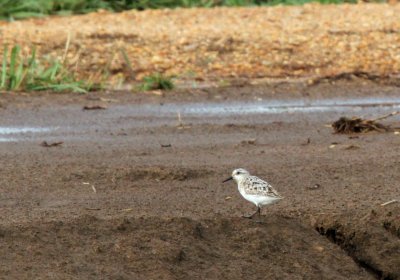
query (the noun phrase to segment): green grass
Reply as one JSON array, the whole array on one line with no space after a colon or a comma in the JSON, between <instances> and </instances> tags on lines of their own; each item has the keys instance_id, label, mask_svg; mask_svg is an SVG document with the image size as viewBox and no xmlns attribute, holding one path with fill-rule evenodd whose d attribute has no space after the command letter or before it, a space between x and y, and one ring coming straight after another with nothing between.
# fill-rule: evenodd
<instances>
[{"instance_id":1,"label":"green grass","mask_svg":"<svg viewBox=\"0 0 400 280\"><path fill-rule=\"evenodd\" d=\"M171 76L165 76L159 73L156 73L145 77L141 86L140 89L145 90L170 90L174 88L175 86L174 84Z\"/></svg>"},{"instance_id":2,"label":"green grass","mask_svg":"<svg viewBox=\"0 0 400 280\"><path fill-rule=\"evenodd\" d=\"M356 0L0 0L0 19L12 20L17 19L21 19L31 17L39 17L47 15L66 14L82 14L102 9L119 12L124 10L135 9L141 10L146 9L186 7L204 7L227 6L244 6L267 5L275 5L279 4L292 5L299 5L311 2L317 2L325 4L356 3ZM374 2L381 2L384 0L374 0Z\"/></svg>"},{"instance_id":3,"label":"green grass","mask_svg":"<svg viewBox=\"0 0 400 280\"><path fill-rule=\"evenodd\" d=\"M91 12L100 9L110 9L111 7L109 1L99 0L0 0L0 18L12 20L15 19L21 19L31 17L38 17L55 14L79 14Z\"/></svg>"},{"instance_id":4,"label":"green grass","mask_svg":"<svg viewBox=\"0 0 400 280\"><path fill-rule=\"evenodd\" d=\"M57 59L49 59L46 61L39 61L36 56L36 52L35 48L27 58L22 55L21 49L18 45L13 47L12 47L10 52L8 45L4 47L0 76L0 90L5 91L39 91L43 90L62 91L68 91L84 93L93 88L92 84L76 79L72 72L64 66L64 62Z\"/></svg>"}]
</instances>

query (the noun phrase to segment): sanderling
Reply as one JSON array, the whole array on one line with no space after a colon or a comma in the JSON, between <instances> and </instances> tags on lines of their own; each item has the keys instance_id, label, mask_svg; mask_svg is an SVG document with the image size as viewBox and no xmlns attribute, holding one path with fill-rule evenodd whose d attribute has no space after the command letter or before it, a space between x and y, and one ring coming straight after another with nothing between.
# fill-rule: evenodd
<instances>
[{"instance_id":1,"label":"sanderling","mask_svg":"<svg viewBox=\"0 0 400 280\"><path fill-rule=\"evenodd\" d=\"M223 181L223 183L233 179L238 185L238 189L241 195L247 200L253 203L258 207L255 213L248 215L243 215L243 217L248 218L252 218L258 213L260 219L261 211L261 207L266 205L273 204L279 201L283 198L270 184L255 176L251 176L249 172L241 168L236 169L232 172L232 176Z\"/></svg>"}]
</instances>

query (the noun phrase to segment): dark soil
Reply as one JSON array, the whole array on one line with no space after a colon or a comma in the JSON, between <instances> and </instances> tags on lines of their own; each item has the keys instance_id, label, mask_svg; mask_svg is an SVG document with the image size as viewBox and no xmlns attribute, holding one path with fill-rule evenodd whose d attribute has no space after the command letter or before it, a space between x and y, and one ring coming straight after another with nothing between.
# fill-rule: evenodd
<instances>
[{"instance_id":1,"label":"dark soil","mask_svg":"<svg viewBox=\"0 0 400 280\"><path fill-rule=\"evenodd\" d=\"M361 265L382 279L400 279L400 207L398 202L387 206L376 208L362 212L349 211L340 215L332 217L321 217L321 219L316 225L317 230L322 234L326 236L332 241L340 246Z\"/></svg>"},{"instance_id":2,"label":"dark soil","mask_svg":"<svg viewBox=\"0 0 400 280\"><path fill-rule=\"evenodd\" d=\"M73 278L90 279L106 278L111 279L343 279L370 279L369 275L355 264L341 249L294 219L278 215L266 219L263 225L239 218L224 218L218 215L213 219L194 220L186 217L165 219L155 217L143 218L120 218L103 220L87 214L70 222L54 221L37 224L14 226L1 230L1 251L8 253L3 255L1 274L7 279L26 279L39 277L65 279Z\"/></svg>"},{"instance_id":3,"label":"dark soil","mask_svg":"<svg viewBox=\"0 0 400 280\"><path fill-rule=\"evenodd\" d=\"M228 102L300 98L316 101L334 97L398 96L400 90L395 86L362 81L322 82L313 86L302 84L279 84L267 86L174 91L161 96L149 94L113 93L82 95L32 94L28 95L2 94L0 116L2 126L49 126L58 128L52 132L24 137L20 142L0 142L0 253L2 257L0 275L4 279L292 279L400 279L399 250L399 206L395 203L382 208L381 203L400 197L400 155L399 134L373 132L355 136L334 134L330 124L342 116L371 118L392 112L393 108L377 106L352 110L307 113L258 114L219 116L200 116L182 115L183 125L178 123L175 111L171 116L161 116L158 111L145 115L135 114L146 106L175 104L185 107L188 102L217 103L225 107ZM263 209L263 224L240 218L243 213L254 211L254 206L242 199L233 183L220 184L235 168L242 167L267 180L285 197L280 203ZM81 110L86 105L108 105L104 110ZM43 140L49 143L64 142L59 146L42 147ZM395 126L400 119L396 116L384 121Z\"/></svg>"}]
</instances>

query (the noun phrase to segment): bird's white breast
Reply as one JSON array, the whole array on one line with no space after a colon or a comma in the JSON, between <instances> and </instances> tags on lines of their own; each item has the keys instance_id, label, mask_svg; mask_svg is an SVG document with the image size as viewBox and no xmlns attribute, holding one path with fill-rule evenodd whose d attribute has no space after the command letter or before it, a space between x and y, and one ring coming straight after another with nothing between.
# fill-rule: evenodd
<instances>
[{"instance_id":1,"label":"bird's white breast","mask_svg":"<svg viewBox=\"0 0 400 280\"><path fill-rule=\"evenodd\" d=\"M253 203L258 207L258 206L262 206L276 203L277 202L281 199L279 198L273 197L260 195L250 194L246 194L244 190L241 190L239 187L239 191L244 198L249 201Z\"/></svg>"}]
</instances>

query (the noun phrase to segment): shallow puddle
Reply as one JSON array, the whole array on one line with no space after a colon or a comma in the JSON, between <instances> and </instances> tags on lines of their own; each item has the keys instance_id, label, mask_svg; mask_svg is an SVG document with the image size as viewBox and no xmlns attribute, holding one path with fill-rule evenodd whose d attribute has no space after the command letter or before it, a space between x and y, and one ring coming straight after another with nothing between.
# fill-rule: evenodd
<instances>
[{"instance_id":1,"label":"shallow puddle","mask_svg":"<svg viewBox=\"0 0 400 280\"><path fill-rule=\"evenodd\" d=\"M236 115L259 114L303 113L335 112L336 111L357 111L365 108L384 107L396 109L400 109L400 99L390 97L378 98L372 98L338 99L309 100L305 99L285 100L263 100L234 102L216 103L189 103L157 105L145 105L135 109L135 113L138 113L142 115L158 113L165 114L176 112L180 112L189 115L208 115L221 116ZM130 105L128 110L133 109Z\"/></svg>"},{"instance_id":2,"label":"shallow puddle","mask_svg":"<svg viewBox=\"0 0 400 280\"><path fill-rule=\"evenodd\" d=\"M348 110L352 108L356 109L368 107L390 107L396 109L400 108L400 99L396 98L369 98L367 99L349 99L345 100L335 99L318 100L314 101L300 100L262 100L254 102L243 102L226 104L226 106L221 106L221 104L207 104L201 105L195 104L191 106L187 106L184 111L187 113L199 114L203 113L219 115L240 114L266 114L295 113L327 112Z\"/></svg>"},{"instance_id":3,"label":"shallow puddle","mask_svg":"<svg viewBox=\"0 0 400 280\"><path fill-rule=\"evenodd\" d=\"M14 142L18 141L22 138L28 137L38 133L44 133L52 131L54 129L47 127L0 127L0 142Z\"/></svg>"}]
</instances>

